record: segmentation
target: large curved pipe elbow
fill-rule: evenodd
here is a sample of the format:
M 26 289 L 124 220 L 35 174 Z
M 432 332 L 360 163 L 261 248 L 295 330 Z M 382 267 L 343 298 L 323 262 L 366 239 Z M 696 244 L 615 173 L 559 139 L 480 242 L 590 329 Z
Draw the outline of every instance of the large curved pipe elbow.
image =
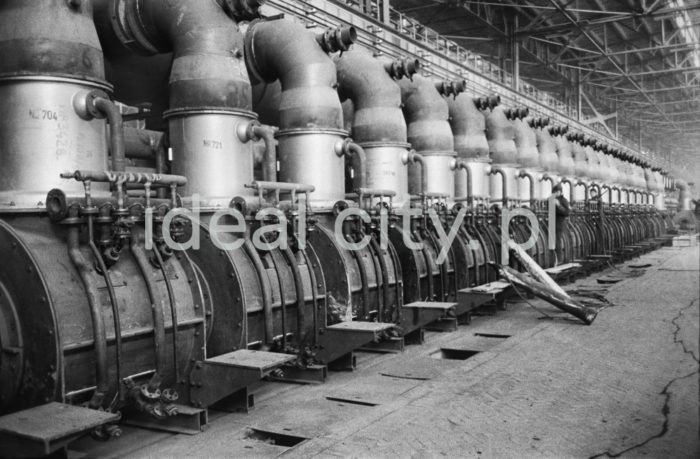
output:
M 253 22 L 248 30 L 245 41 L 245 56 L 249 75 L 253 83 L 273 82 L 279 78 L 282 88 L 279 111 L 281 131 L 296 129 L 325 129 L 344 130 L 342 109 L 336 89 L 337 81 L 335 65 L 313 36 L 302 25 L 286 20 Z
M 454 138 L 448 121 L 449 113 L 448 104 L 435 88 L 431 80 L 417 76 L 411 82 L 404 80 L 398 82 L 401 89 L 401 95 L 403 103 L 403 111 L 408 127 L 408 141 L 418 152 L 439 152 L 453 155 L 454 149 Z
M 341 100 L 351 99 L 354 107 L 354 116 L 352 120 L 352 136 L 355 141 L 361 144 L 372 142 L 406 143 L 407 135 L 407 128 L 401 109 L 401 91 L 394 78 L 401 79 L 402 75 L 407 75 L 411 73 L 406 68 L 406 64 L 399 60 L 385 63 L 363 50 L 352 50 L 334 59 L 337 73 L 338 91 Z M 412 68 L 419 64 L 416 60 L 414 65 L 407 65 Z
M 95 15 L 101 40 L 105 48 L 105 55 L 119 57 L 130 51 L 144 54 L 173 53 L 169 82 L 169 111 L 187 111 L 207 109 L 251 109 L 251 91 L 243 59 L 243 38 L 236 24 L 216 1 L 170 0 L 166 2 L 154 0 L 135 0 L 118 5 L 114 0 L 94 0 Z

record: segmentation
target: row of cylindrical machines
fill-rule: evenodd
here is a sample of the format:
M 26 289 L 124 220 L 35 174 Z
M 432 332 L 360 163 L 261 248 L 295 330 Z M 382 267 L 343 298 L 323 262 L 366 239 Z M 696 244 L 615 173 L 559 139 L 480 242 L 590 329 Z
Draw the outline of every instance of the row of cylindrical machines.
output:
M 160 419 L 178 413 L 178 404 L 204 408 L 237 392 L 272 369 L 282 367 L 291 373 L 330 364 L 371 342 L 398 339 L 445 315 L 435 304 L 455 301 L 459 290 L 497 279 L 489 263 L 500 261 L 501 210 L 525 205 L 537 213 L 540 232 L 530 254 L 545 268 L 555 263 L 547 238 L 547 200 L 553 184 L 562 182 L 574 206 L 566 248 L 567 261 L 610 252 L 665 231 L 664 180 L 660 170 L 595 140 L 529 116 L 526 107 L 503 108 L 498 97 L 476 97 L 466 92 L 464 82 L 438 82 L 419 76 L 419 61 L 378 58 L 361 49 L 348 50 L 356 33 L 349 27 L 313 35 L 303 26 L 284 19 L 257 20 L 260 1 L 110 0 L 5 0 L 0 7 L 0 97 L 5 111 L 0 119 L 0 319 L 0 414 L 57 401 L 113 411 L 132 405 Z M 130 129 L 113 99 L 138 108 L 150 130 Z M 508 230 L 517 239 L 527 240 L 532 230 L 527 219 L 515 219 Z M 456 220 L 454 244 L 442 247 Z M 173 217 L 175 207 L 198 211 Z

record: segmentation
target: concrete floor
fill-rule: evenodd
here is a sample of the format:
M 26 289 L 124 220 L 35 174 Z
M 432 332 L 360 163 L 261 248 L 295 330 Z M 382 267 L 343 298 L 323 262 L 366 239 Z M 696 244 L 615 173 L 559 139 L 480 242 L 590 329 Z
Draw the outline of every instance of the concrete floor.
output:
M 350 373 L 332 373 L 327 383 L 315 387 L 266 382 L 256 389 L 256 408 L 248 414 L 211 413 L 209 430 L 196 436 L 174 435 L 127 428 L 123 438 L 104 444 L 85 439 L 75 447 L 93 457 L 290 457 L 520 457 L 655 457 L 700 457 L 698 406 L 699 268 L 700 251 L 696 248 L 664 248 L 635 260 L 629 264 L 651 263 L 640 277 L 625 276 L 633 270 L 623 265 L 605 272 L 626 279 L 609 287 L 596 283 L 599 273 L 564 288 L 600 288 L 614 305 L 601 311 L 593 325 L 586 326 L 537 299 L 530 303 L 555 318 L 542 321 L 540 314 L 520 300 L 494 316 L 480 316 L 454 333 L 429 333 L 423 346 L 409 346 L 402 355 L 358 353 L 358 369 Z M 256 438 L 251 427 L 307 439 L 293 446 L 284 446 Z M 466 360 L 437 359 L 441 348 L 481 351 Z M 505 335 L 510 337 L 480 336 L 476 334 Z

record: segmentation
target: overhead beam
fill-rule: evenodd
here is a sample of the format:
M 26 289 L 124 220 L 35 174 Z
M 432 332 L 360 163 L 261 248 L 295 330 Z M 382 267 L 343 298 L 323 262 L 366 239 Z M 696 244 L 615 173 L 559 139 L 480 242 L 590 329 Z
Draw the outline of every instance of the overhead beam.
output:
M 549 0 L 552 5 L 556 7 L 559 11 L 567 20 L 572 25 L 582 31 L 583 34 L 589 41 L 602 55 L 606 55 L 606 50 L 602 48 L 596 39 L 584 28 L 579 26 L 577 22 L 557 0 Z M 629 76 L 625 70 L 610 56 L 606 56 L 607 59 L 620 74 L 649 101 L 653 103 L 654 102 L 649 95 L 645 93 L 642 87 L 635 81 L 633 77 Z M 666 117 L 665 113 L 661 107 L 655 106 L 662 115 L 671 122 L 670 118 Z M 680 131 L 680 127 L 676 128 Z
M 596 70 L 585 67 L 582 67 L 583 70 L 588 70 L 593 71 L 597 73 L 604 73 L 609 76 L 622 78 L 631 77 L 647 76 L 652 75 L 675 73 L 690 72 L 695 72 L 700 71 L 700 67 L 685 67 L 669 68 L 659 69 L 641 72 L 631 73 L 621 73 L 603 72 L 599 70 Z M 608 77 L 604 77 L 596 78 L 595 81 L 599 81 L 607 79 Z
M 581 91 L 580 93 L 583 98 L 594 113 L 594 117 L 580 121 L 584 124 L 589 125 L 597 122 L 602 125 L 611 137 L 615 138 L 617 137 L 613 131 L 610 128 L 605 121 L 608 119 L 616 117 L 617 113 L 610 114 L 606 115 L 600 114 L 596 108 L 585 93 Z

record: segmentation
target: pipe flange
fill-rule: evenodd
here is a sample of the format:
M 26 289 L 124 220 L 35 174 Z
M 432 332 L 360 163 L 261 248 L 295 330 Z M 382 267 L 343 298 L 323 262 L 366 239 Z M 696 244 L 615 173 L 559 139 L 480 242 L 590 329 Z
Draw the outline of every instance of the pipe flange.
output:
M 95 119 L 103 119 L 106 117 L 104 113 L 96 107 L 96 100 L 101 98 L 104 99 L 109 99 L 108 95 L 103 91 L 99 90 L 87 90 L 85 91 L 81 91 L 75 94 L 72 101 L 74 110 L 79 117 L 87 121 Z
M 405 77 L 412 81 L 412 76 L 420 71 L 421 64 L 418 59 L 401 58 L 403 59 L 397 59 L 385 64 L 385 69 L 390 76 L 395 80 L 399 80 Z
M 123 46 L 130 50 L 138 53 L 155 54 L 165 52 L 168 48 L 162 43 L 157 43 L 151 40 L 147 35 L 146 29 L 138 10 L 137 2 L 126 0 L 116 0 L 109 3 L 112 29 Z
M 326 53 L 332 53 L 345 51 L 349 50 L 350 46 L 357 40 L 357 32 L 355 28 L 351 26 L 343 26 L 338 28 L 329 28 L 316 36 L 317 42 Z
M 62 190 L 56 188 L 49 191 L 45 200 L 48 217 L 53 221 L 58 222 L 64 220 L 68 215 L 68 208 L 66 196 Z
M 218 3 L 229 17 L 237 21 L 249 21 L 260 17 L 260 7 L 266 3 L 266 0 L 217 0 Z

